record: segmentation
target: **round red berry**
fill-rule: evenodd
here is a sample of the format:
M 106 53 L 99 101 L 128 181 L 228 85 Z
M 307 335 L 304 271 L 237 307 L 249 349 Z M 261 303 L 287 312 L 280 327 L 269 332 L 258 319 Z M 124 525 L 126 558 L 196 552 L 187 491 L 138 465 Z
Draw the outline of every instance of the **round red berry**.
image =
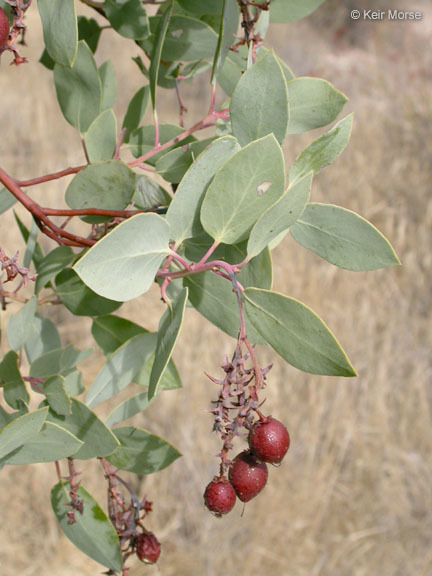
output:
M 268 473 L 266 464 L 258 461 L 254 455 L 249 451 L 244 451 L 236 456 L 230 469 L 229 474 L 229 479 L 234 489 L 237 496 L 241 501 L 246 502 L 255 497 L 264 487 L 267 481 Z
M 9 35 L 9 21 L 7 16 L 4 10 L 0 7 L 0 52 L 4 45 L 5 45 Z
M 233 486 L 225 479 L 216 478 L 208 484 L 204 493 L 204 501 L 207 508 L 217 516 L 221 516 L 230 512 L 235 505 L 236 495 Z
M 146 532 L 137 536 L 136 545 L 136 553 L 139 559 L 146 562 L 152 563 L 156 563 L 160 555 L 161 550 L 161 546 L 155 535 L 151 532 Z
M 290 445 L 290 439 L 289 434 L 285 426 L 279 421 L 270 416 L 255 423 L 251 429 L 248 436 L 249 446 L 251 450 L 260 461 L 277 464 L 281 462 L 285 455 Z

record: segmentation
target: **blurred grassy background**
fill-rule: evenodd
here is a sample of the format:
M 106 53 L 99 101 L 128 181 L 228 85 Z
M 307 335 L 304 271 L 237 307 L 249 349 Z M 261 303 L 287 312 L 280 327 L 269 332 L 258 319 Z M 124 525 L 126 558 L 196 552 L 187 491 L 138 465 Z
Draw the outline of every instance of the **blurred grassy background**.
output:
M 309 20 L 271 28 L 267 40 L 298 75 L 312 74 L 326 78 L 351 98 L 347 108 L 356 112 L 351 144 L 334 166 L 326 168 L 314 180 L 312 200 L 340 204 L 369 218 L 391 240 L 404 266 L 371 273 L 353 273 L 337 269 L 296 245 L 289 237 L 274 252 L 275 288 L 305 302 L 324 318 L 337 335 L 360 375 L 350 380 L 305 375 L 287 365 L 267 349 L 257 351 L 263 363 L 274 361 L 265 409 L 288 424 L 293 444 L 282 466 L 271 470 L 267 489 L 243 511 L 239 504 L 227 518 L 216 520 L 202 506 L 202 491 L 217 469 L 218 440 L 211 432 L 211 418 L 203 412 L 216 393 L 202 372 L 218 373 L 223 354 L 231 351 L 234 342 L 190 309 L 175 354 L 185 389 L 162 394 L 149 411 L 135 418 L 133 422 L 171 440 L 185 456 L 164 472 L 140 480 L 140 490 L 155 502 L 148 526 L 164 544 L 159 567 L 147 567 L 135 562 L 131 574 L 174 576 L 245 576 L 253 572 L 282 576 L 432 576 L 432 364 L 431 360 L 432 232 L 431 181 L 432 83 L 432 8 L 429 0 L 408 3 L 328 0 Z M 35 5 L 28 14 L 28 65 L 10 69 L 5 54 L 0 71 L 0 165 L 18 178 L 35 176 L 84 161 L 78 135 L 61 119 L 50 74 L 37 63 L 41 48 L 41 32 Z M 0 476 L 0 571 L 3 576 L 92 576 L 101 572 L 100 566 L 83 556 L 62 536 L 50 508 L 49 491 L 56 480 L 53 464 L 2 469 Z M 126 42 L 105 32 L 97 60 L 114 59 L 119 86 L 117 109 L 120 118 L 141 80 Z M 422 22 L 352 22 L 348 14 L 352 8 L 398 8 L 423 10 Z M 67 311 L 52 308 L 45 312 L 60 325 L 63 341 L 91 347 L 90 320 L 73 318 Z M 162 309 L 156 290 L 121 309 L 122 314 L 155 330 Z M 190 124 L 207 110 L 209 89 L 204 81 L 184 90 Z M 0 244 L 8 254 L 23 248 L 11 212 L 1 218 Z M 43 205 L 57 206 L 67 183 L 63 180 L 32 189 L 29 193 Z M 104 501 L 102 475 L 96 465 L 81 466 L 85 486 Z M 163 106 L 160 118 L 176 121 L 175 97 L 162 90 Z M 284 147 L 290 161 L 314 134 L 290 138 Z M 85 364 L 85 381 L 89 384 L 103 361 L 98 354 Z M 1 313 L 3 331 L 7 325 L 7 314 Z M 17 312 L 18 305 L 9 305 L 8 313 Z

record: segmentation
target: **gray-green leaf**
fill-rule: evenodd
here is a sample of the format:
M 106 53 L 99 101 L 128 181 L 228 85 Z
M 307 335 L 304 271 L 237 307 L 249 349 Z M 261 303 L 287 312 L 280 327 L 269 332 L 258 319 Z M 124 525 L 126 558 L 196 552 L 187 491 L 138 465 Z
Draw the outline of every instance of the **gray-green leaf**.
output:
M 60 65 L 68 67 L 72 66 L 77 52 L 78 40 L 78 34 L 77 19 L 74 0 L 38 0 L 38 7 L 42 23 L 45 46 L 51 58 Z
M 25 414 L 16 418 L 10 422 L 0 430 L 0 458 L 2 458 L 17 448 L 34 438 L 40 431 L 47 417 L 48 407 L 44 407 L 44 408 Z
M 233 133 L 242 146 L 272 133 L 281 144 L 286 136 L 289 119 L 288 92 L 285 77 L 280 64 L 273 51 L 269 51 L 263 58 L 257 60 L 242 76 L 232 96 L 230 107 L 230 114 Z
M 138 214 L 119 225 L 111 232 L 100 240 L 75 264 L 74 268 L 85 284 L 97 293 L 112 300 L 125 301 L 139 296 L 149 289 L 162 262 L 169 252 L 169 226 L 163 218 L 155 214 Z
M 316 173 L 323 167 L 333 162 L 342 152 L 348 143 L 351 134 L 353 115 L 350 114 L 334 126 L 329 132 L 315 140 L 302 151 L 291 168 L 289 174 L 290 186 L 311 171 Z
M 150 474 L 165 468 L 182 455 L 174 447 L 161 438 L 142 429 L 126 426 L 113 430 L 120 443 L 120 445 L 111 456 L 107 458 L 109 462 L 118 468 L 140 474 Z
M 295 223 L 305 208 L 309 198 L 310 191 L 313 175 L 313 173 L 310 173 L 290 187 L 282 197 L 262 215 L 252 229 L 248 243 L 248 258 L 252 257 L 258 254 L 277 237 Z
M 51 505 L 65 535 L 72 541 L 75 546 L 91 558 L 116 573 L 120 573 L 122 569 L 122 554 L 118 535 L 114 527 L 102 509 L 90 494 L 81 486 L 77 489 L 77 496 L 83 503 L 83 515 L 76 511 L 76 523 L 68 524 L 67 512 L 71 509 L 68 505 L 70 498 L 68 484 L 58 482 L 51 491 Z
M 349 360 L 336 338 L 325 324 L 309 307 L 294 299 L 275 292 L 253 288 L 247 288 L 244 293 L 244 301 L 246 314 L 256 329 L 276 352 L 289 363 L 301 370 L 310 373 L 337 376 L 357 376 Z
M 112 109 L 107 109 L 102 112 L 92 123 L 86 133 L 84 138 L 88 157 L 91 163 L 110 160 L 113 158 L 116 149 L 117 131 L 116 119 Z
M 290 230 L 292 236 L 297 242 L 333 264 L 339 267 L 354 271 L 365 270 L 374 270 L 385 267 L 401 264 L 391 245 L 381 232 L 365 219 L 350 210 L 330 204 L 309 203 L 300 218 Z
M 282 149 L 272 133 L 271 134 L 249 144 L 231 157 L 218 171 L 208 189 L 201 207 L 201 221 L 204 228 L 216 241 L 228 244 L 235 244 L 245 239 L 255 223 L 264 211 L 277 201 L 282 196 L 285 185 L 285 170 Z
M 184 288 L 164 313 L 159 324 L 155 357 L 150 377 L 148 393 L 149 400 L 154 397 L 155 393 L 173 352 L 182 325 L 186 304 L 188 297 L 188 289 Z

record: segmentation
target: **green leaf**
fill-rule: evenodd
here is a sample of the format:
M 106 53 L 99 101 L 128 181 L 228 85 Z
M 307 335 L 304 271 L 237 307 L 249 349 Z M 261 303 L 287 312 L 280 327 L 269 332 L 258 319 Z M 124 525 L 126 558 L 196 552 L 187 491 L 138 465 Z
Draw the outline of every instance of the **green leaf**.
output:
M 71 369 L 73 370 L 64 373 L 64 386 L 66 393 L 70 396 L 78 396 L 84 392 L 84 387 L 82 381 L 82 375 L 80 371 Z
M 83 443 L 71 433 L 56 424 L 49 422 L 45 422 L 40 431 L 35 437 L 10 453 L 2 460 L 1 464 L 8 465 L 24 465 L 38 463 L 52 462 L 72 456 L 79 450 Z
M 232 96 L 230 107 L 230 114 L 233 133 L 242 146 L 273 133 L 279 143 L 282 143 L 286 135 L 289 119 L 288 93 L 286 80 L 281 67 L 273 51 L 269 51 L 263 58 L 257 60 L 242 76 Z
M 239 7 L 236 0 L 223 0 L 223 17 L 220 25 L 218 43 L 214 58 L 211 81 L 217 76 L 222 68 L 231 46 L 236 42 L 235 35 L 237 33 L 239 21 Z
M 248 243 L 248 257 L 252 257 L 258 254 L 268 245 L 283 232 L 292 226 L 300 216 L 305 208 L 309 198 L 313 175 L 312 171 L 291 187 L 290 186 L 282 197 L 261 216 L 252 229 Z
M 110 427 L 112 427 L 116 424 L 134 416 L 139 413 L 144 411 L 150 405 L 153 400 L 149 400 L 147 391 L 144 391 L 129 398 L 120 403 L 108 416 L 105 420 L 105 424 Z
M 246 238 L 255 223 L 263 212 L 278 200 L 283 193 L 285 185 L 285 172 L 283 154 L 279 144 L 273 135 L 269 135 L 249 144 L 231 157 L 218 171 L 208 189 L 202 204 L 201 213 L 201 221 L 204 228 L 216 241 L 228 244 L 238 243 Z
M 93 53 L 95 53 L 97 48 L 102 29 L 94 18 L 89 19 L 81 15 L 78 18 L 78 39 L 85 41 Z
M 51 490 L 51 505 L 65 535 L 72 541 L 75 546 L 91 558 L 114 572 L 118 573 L 122 572 L 122 555 L 118 535 L 114 527 L 102 509 L 90 494 L 81 486 L 77 489 L 77 497 L 83 501 L 83 514 L 76 512 L 76 523 L 68 524 L 67 512 L 71 509 L 68 505 L 70 501 L 69 485 L 65 483 L 59 483 Z
M 208 58 L 212 59 L 214 55 L 217 45 L 218 37 L 216 33 L 209 25 L 202 21 L 194 18 L 173 14 L 169 22 L 161 54 L 161 59 L 171 62 L 175 61 L 190 62 Z M 150 54 L 153 47 L 162 16 L 154 16 L 150 18 L 151 36 L 139 43 Z
M 50 407 L 57 415 L 69 415 L 71 412 L 71 400 L 65 388 L 65 378 L 62 376 L 52 376 L 45 381 L 40 387 L 47 400 Z
M 48 411 L 47 407 L 28 413 L 18 417 L 13 420 L 0 430 L 0 458 L 2 458 L 14 450 L 27 442 L 32 440 L 40 431 L 46 419 Z
M 59 246 L 47 254 L 41 261 L 37 269 L 37 273 L 38 273 L 35 284 L 35 293 L 38 294 L 52 278 L 71 263 L 75 256 L 72 250 L 69 246 Z
M 154 180 L 146 175 L 138 175 L 137 180 L 135 193 L 132 201 L 136 208 L 143 209 L 145 210 L 157 207 L 168 206 L 171 201 L 171 197 L 167 191 Z
M 333 334 L 325 324 L 309 307 L 294 299 L 275 292 L 253 288 L 247 288 L 244 292 L 244 303 L 247 316 L 256 329 L 276 352 L 287 362 L 301 370 L 309 373 L 336 376 L 357 376 L 348 358 Z
M 282 22 L 286 23 L 302 19 L 310 14 L 320 6 L 325 0 L 272 0 L 270 7 L 270 22 Z
M 159 324 L 155 357 L 151 372 L 148 393 L 149 399 L 153 398 L 170 359 L 177 341 L 183 320 L 186 304 L 188 297 L 188 289 L 184 288 L 178 296 L 167 309 L 162 316 Z
M 234 153 L 239 151 L 240 147 L 235 138 L 227 135 L 216 140 L 205 150 L 198 157 L 184 176 L 168 209 L 167 218 L 171 231 L 171 238 L 179 245 L 187 238 L 200 234 L 202 230 L 200 219 L 200 212 L 202 201 L 209 185 L 218 170 Z
M 141 0 L 105 0 L 104 5 L 104 11 L 113 28 L 121 35 L 130 39 L 143 39 L 149 35 L 149 23 L 147 15 Z
M 68 67 L 72 66 L 77 53 L 78 37 L 77 19 L 75 9 L 74 0 L 38 0 L 38 7 L 42 23 L 45 46 L 51 58 L 60 65 Z
M 8 405 L 17 410 L 19 410 L 22 403 L 28 404 L 30 397 L 26 388 L 18 366 L 18 357 L 17 353 L 13 351 L 9 351 L 4 357 L 0 365 L 0 382 L 2 382 L 4 398 Z
M 29 363 L 31 364 L 38 357 L 52 350 L 61 348 L 61 341 L 57 329 L 53 323 L 47 318 L 41 317 L 37 313 L 27 331 L 28 332 L 26 341 L 24 345 L 25 352 Z
M 291 168 L 289 174 L 290 186 L 311 171 L 316 173 L 323 167 L 333 162 L 342 152 L 348 143 L 351 133 L 353 116 L 350 114 L 338 123 L 327 133 L 315 140 L 302 151 Z
M 66 68 L 57 63 L 54 68 L 54 79 L 58 101 L 62 112 L 67 121 L 81 132 L 85 132 L 88 128 L 93 120 L 97 117 L 100 111 L 101 96 L 102 90 L 97 68 L 92 52 L 84 41 L 78 42 L 78 51 L 72 68 Z
M 100 296 L 86 286 L 73 269 L 65 269 L 56 276 L 55 280 L 56 290 L 59 297 L 67 309 L 77 316 L 96 316 L 110 313 L 119 308 L 121 304 L 117 301 L 111 300 Z
M 149 289 L 162 262 L 169 252 L 169 226 L 163 218 L 154 214 L 139 214 L 118 225 L 114 230 L 101 239 L 75 264 L 74 268 L 86 285 L 99 294 L 107 298 L 119 301 L 125 301 L 139 296 Z
M 288 82 L 289 104 L 289 109 L 290 113 L 289 117 L 288 134 L 296 134 L 304 132 L 328 125 L 335 120 L 348 100 L 346 96 L 334 88 L 330 83 L 323 79 L 315 78 L 299 77 Z
M 156 345 L 156 338 L 155 334 L 147 333 L 135 335 L 122 345 L 111 355 L 106 363 L 99 372 L 89 390 L 86 399 L 86 404 L 91 407 L 96 405 L 110 398 L 122 390 L 132 382 L 146 360 L 154 350 Z
M 33 217 L 30 232 L 27 243 L 23 259 L 23 266 L 28 269 L 33 259 L 34 254 L 38 245 L 37 241 L 37 237 L 39 230 L 39 228 Z
M 7 333 L 9 344 L 13 350 L 19 351 L 26 341 L 29 335 L 29 330 L 33 322 L 36 310 L 37 299 L 34 295 L 21 309 L 17 314 L 11 315 L 8 322 Z
M 0 187 L 0 214 L 3 214 L 5 212 L 14 205 L 17 201 L 15 197 L 4 187 Z
M 168 364 L 162 376 L 158 386 L 158 390 L 171 390 L 181 388 L 182 386 L 181 380 L 177 369 L 172 359 L 168 363 Z M 151 373 L 155 358 L 155 352 L 153 352 L 143 365 L 137 375 L 135 376 L 134 381 L 138 384 L 145 387 L 149 387 Z
M 124 210 L 130 203 L 135 191 L 136 181 L 136 175 L 127 165 L 120 161 L 116 160 L 111 160 L 90 165 L 79 172 L 73 179 L 67 188 L 65 198 L 69 208 L 76 209 L 102 208 L 109 210 Z M 95 222 L 100 221 L 100 217 L 92 217 L 91 220 Z
M 114 453 L 107 458 L 110 463 L 119 469 L 133 472 L 137 474 L 150 474 L 161 470 L 167 467 L 181 455 L 173 446 L 161 438 L 139 428 L 127 426 L 115 429 L 114 432 L 121 445 L 116 449 Z
M 246 68 L 246 63 L 240 51 L 238 53 L 234 52 L 229 52 L 226 58 L 223 66 L 218 75 L 218 83 L 229 97 L 232 95 Z
M 206 318 L 216 326 L 234 338 L 238 336 L 239 320 L 237 299 L 233 291 L 231 282 L 209 271 L 184 278 L 184 285 L 189 288 L 189 298 L 194 307 Z M 237 276 L 239 281 L 244 287 L 253 286 L 269 289 L 272 283 L 272 271 L 270 254 L 268 250 L 264 250 L 260 254 L 245 265 Z M 237 263 L 244 259 L 246 253 L 243 247 L 229 246 L 226 250 L 226 259 L 233 263 Z M 246 317 L 246 326 L 248 337 L 253 343 L 266 344 L 265 340 Z
M 106 315 L 97 317 L 93 321 L 91 331 L 96 342 L 106 356 L 111 354 L 127 341 L 140 334 L 148 333 L 147 330 L 131 321 L 114 315 Z
M 353 212 L 342 207 L 329 204 L 309 203 L 300 218 L 290 231 L 293 237 L 297 242 L 333 264 L 342 268 L 355 271 L 366 270 L 374 270 L 385 267 L 401 264 L 391 245 L 378 229 L 365 219 Z
M 82 351 L 75 348 L 71 345 L 65 346 L 67 347 L 48 351 L 35 359 L 30 366 L 30 376 L 45 379 L 58 374 L 64 375 L 67 373 L 78 364 L 83 361 L 91 355 L 92 350 L 86 350 Z
M 151 60 L 149 74 L 150 89 L 153 111 L 156 107 L 156 91 L 159 75 L 160 63 L 163 49 L 173 9 L 173 0 L 171 0 L 168 4 L 163 16 L 158 19 L 156 27 L 152 31 L 152 35 L 154 36 L 153 43 L 153 47 L 151 51 Z
M 134 95 L 129 104 L 124 118 L 122 127 L 126 130 L 124 134 L 123 141 L 128 143 L 130 135 L 133 130 L 137 129 L 145 113 L 149 98 L 150 90 L 148 85 L 147 85 L 140 88 Z
M 100 66 L 98 71 L 101 83 L 101 87 L 102 91 L 101 100 L 100 111 L 102 111 L 113 108 L 116 99 L 117 93 L 117 82 L 114 67 L 110 61 L 106 61 Z
M 200 15 L 207 14 L 213 14 L 217 15 L 222 13 L 223 7 L 223 0 L 213 0 L 210 2 L 207 0 L 177 0 L 178 4 L 186 11 Z
M 191 143 L 184 147 L 173 149 L 159 159 L 156 163 L 156 172 L 165 180 L 172 183 L 179 183 L 197 156 L 201 154 L 214 140 L 214 136 L 204 140 L 200 140 Z
M 43 252 L 39 244 L 36 241 L 34 249 L 32 256 L 32 260 L 35 265 L 36 269 L 37 269 L 40 263 L 44 256 Z M 14 217 L 17 224 L 24 240 L 27 243 L 29 240 L 30 232 L 14 211 Z
M 91 163 L 102 161 L 111 160 L 113 157 L 116 149 L 117 133 L 116 119 L 112 109 L 107 109 L 102 112 L 93 122 L 90 126 L 84 138 L 89 159 Z
M 65 415 L 59 415 L 50 410 L 47 419 L 49 422 L 53 422 L 66 429 L 85 444 L 74 454 L 74 458 L 82 460 L 86 460 L 98 457 L 105 457 L 112 453 L 119 444 L 116 438 L 111 431 L 86 405 L 74 398 L 71 398 L 71 414 Z

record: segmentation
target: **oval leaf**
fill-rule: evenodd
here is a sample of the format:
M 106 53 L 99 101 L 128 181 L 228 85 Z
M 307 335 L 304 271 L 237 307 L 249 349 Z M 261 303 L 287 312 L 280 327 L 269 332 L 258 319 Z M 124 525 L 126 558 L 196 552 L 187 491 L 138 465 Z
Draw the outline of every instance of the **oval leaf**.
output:
M 155 394 L 172 354 L 182 325 L 186 304 L 188 297 L 188 289 L 184 288 L 162 316 L 159 324 L 155 357 L 150 377 L 148 396 L 150 400 Z
M 45 422 L 39 433 L 32 439 L 6 456 L 1 464 L 14 465 L 24 465 L 36 463 L 52 462 L 58 460 L 69 457 L 75 454 L 83 444 L 79 439 L 65 429 L 51 422 Z
M 85 284 L 98 294 L 110 299 L 120 301 L 126 301 L 139 296 L 149 289 L 162 262 L 169 252 L 169 226 L 163 218 L 154 214 L 138 214 L 119 225 L 111 232 L 100 240 L 75 264 L 74 268 Z
M 290 230 L 292 236 L 297 242 L 338 267 L 354 271 L 367 270 L 374 270 L 385 267 L 401 264 L 391 245 L 381 232 L 365 219 L 353 212 L 342 207 L 329 204 L 309 203 L 300 218 Z
M 111 464 L 120 469 L 133 472 L 137 474 L 150 474 L 165 468 L 182 455 L 174 447 L 161 438 L 150 433 L 142 429 L 127 426 L 113 430 L 120 443 L 120 445 L 112 455 L 106 458 Z
M 113 158 L 116 148 L 117 133 L 116 119 L 112 109 L 107 109 L 102 112 L 91 124 L 84 138 L 88 157 L 91 163 L 109 160 Z
M 299 20 L 309 15 L 321 5 L 325 0 L 272 0 L 270 8 L 270 22 L 281 22 L 285 23 Z
M 296 134 L 328 125 L 335 120 L 348 100 L 346 96 L 337 90 L 326 80 L 315 78 L 299 77 L 288 82 L 289 104 L 289 115 L 288 134 Z
M 98 116 L 100 110 L 101 96 L 101 85 L 95 61 L 92 52 L 84 41 L 78 42 L 78 51 L 72 68 L 66 68 L 57 63 L 54 68 L 54 79 L 58 101 L 62 112 L 67 121 L 81 132 L 85 132 L 88 128 L 93 120 Z
M 71 263 L 75 256 L 72 250 L 69 246 L 60 246 L 47 254 L 40 263 L 37 270 L 37 276 L 35 286 L 35 291 L 37 295 L 45 285 L 57 274 L 65 268 Z
M 83 503 L 83 514 L 76 512 L 76 522 L 69 525 L 67 513 L 71 508 L 67 505 L 70 501 L 69 485 L 65 483 L 57 483 L 51 491 L 51 505 L 64 533 L 73 544 L 88 556 L 109 569 L 117 573 L 122 572 L 122 554 L 118 535 L 114 527 L 102 509 L 90 494 L 81 486 L 77 489 L 77 496 Z
M 148 394 L 146 390 L 127 399 L 118 405 L 108 416 L 105 421 L 105 424 L 110 427 L 143 411 L 149 406 L 152 401 L 148 399 Z
M 17 448 L 34 438 L 40 431 L 47 417 L 48 411 L 48 406 L 40 409 L 23 415 L 16 418 L 10 422 L 0 430 L 0 458 L 2 458 Z
M 146 110 L 149 98 L 150 90 L 148 85 L 147 85 L 140 88 L 134 95 L 129 104 L 124 118 L 122 127 L 126 130 L 124 134 L 123 141 L 128 143 L 129 139 L 130 133 L 138 127 Z
M 118 441 L 111 431 L 86 405 L 74 398 L 71 401 L 71 413 L 66 415 L 59 415 L 50 410 L 46 420 L 52 422 L 67 430 L 85 444 L 74 454 L 74 458 L 85 460 L 98 457 L 105 457 L 112 453 L 118 445 Z
M 250 258 L 257 255 L 268 245 L 284 231 L 294 224 L 305 208 L 308 201 L 309 197 L 313 174 L 310 173 L 289 188 L 281 198 L 262 215 L 252 229 L 248 243 L 248 257 Z
M 251 229 L 262 213 L 278 200 L 282 196 L 285 185 L 285 172 L 283 154 L 279 144 L 273 135 L 268 135 L 262 139 L 252 142 L 231 157 L 218 171 L 209 187 L 204 199 L 201 210 L 201 221 L 205 231 L 213 237 L 216 241 L 234 245 L 247 237 Z
M 200 211 L 203 198 L 211 181 L 218 170 L 235 152 L 239 151 L 240 147 L 235 138 L 227 135 L 216 140 L 205 150 L 200 154 L 182 179 L 167 212 L 167 220 L 170 225 L 172 239 L 179 245 L 187 238 L 199 235 L 202 231 L 200 219 Z
M 101 208 L 109 210 L 123 210 L 129 205 L 135 191 L 136 181 L 136 175 L 127 165 L 120 161 L 116 160 L 111 160 L 90 165 L 83 169 L 73 178 L 66 191 L 65 199 L 70 208 L 75 209 Z M 92 217 L 92 221 L 99 221 L 101 217 Z
M 230 107 L 230 114 L 233 133 L 242 146 L 272 133 L 281 144 L 286 136 L 289 119 L 288 94 L 287 85 L 283 71 L 273 51 L 269 51 L 263 58 L 257 60 L 242 76 L 232 96 Z
M 87 394 L 86 403 L 89 406 L 94 406 L 110 398 L 119 392 L 132 382 L 146 360 L 154 350 L 156 345 L 156 338 L 155 334 L 145 333 L 133 337 L 115 351 L 97 375 Z
M 121 35 L 130 39 L 142 39 L 149 35 L 149 21 L 145 9 L 141 0 L 123 0 L 119 1 L 111 0 L 105 0 L 104 7 L 105 14 L 114 29 Z
M 323 167 L 333 162 L 342 152 L 348 143 L 350 137 L 352 126 L 353 116 L 350 114 L 338 123 L 326 134 L 315 140 L 302 151 L 291 168 L 289 174 L 289 181 L 291 186 L 312 170 L 315 174 Z
M 357 376 L 348 358 L 333 334 L 320 318 L 309 308 L 301 302 L 278 293 L 254 288 L 247 288 L 244 293 L 245 312 L 256 329 L 276 352 L 290 364 L 305 372 L 316 374 L 339 376 Z
M 77 52 L 78 42 L 78 34 L 77 19 L 74 0 L 38 0 L 38 7 L 41 18 L 45 45 L 50 57 L 60 65 L 68 67 L 73 64 Z
M 112 312 L 117 309 L 121 304 L 117 301 L 107 299 L 100 296 L 87 287 L 72 269 L 65 269 L 56 276 L 55 281 L 56 289 L 57 293 L 65 307 L 75 315 L 80 316 L 95 316 Z
M 2 385 L 4 398 L 8 405 L 17 410 L 19 410 L 23 403 L 28 405 L 30 398 L 23 379 L 20 372 L 18 362 L 19 358 L 17 353 L 13 351 L 9 351 L 3 358 L 2 362 L 0 364 L 0 382 Z

